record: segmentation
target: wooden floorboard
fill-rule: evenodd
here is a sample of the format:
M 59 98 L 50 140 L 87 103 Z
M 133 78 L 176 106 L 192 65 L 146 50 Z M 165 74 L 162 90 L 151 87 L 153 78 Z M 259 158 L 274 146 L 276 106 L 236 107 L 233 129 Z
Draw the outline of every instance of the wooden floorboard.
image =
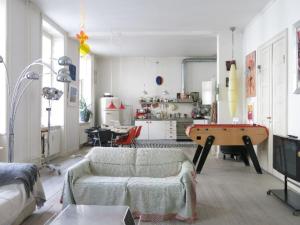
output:
M 252 167 L 245 167 L 243 163 L 237 161 L 217 159 L 214 157 L 210 156 L 203 168 L 201 175 L 197 175 L 197 208 L 199 219 L 192 224 L 199 225 L 300 225 L 300 217 L 292 216 L 292 210 L 272 196 L 266 194 L 267 190 L 271 188 L 282 188 L 283 184 L 277 179 L 266 173 L 258 175 Z M 41 225 L 61 211 L 61 207 L 60 200 L 63 181 L 63 176 L 50 175 L 47 171 L 42 172 L 42 179 L 46 194 L 48 200 L 43 208 L 35 211 L 22 225 Z M 64 158 L 60 160 L 63 174 L 69 166 L 81 159 L 79 158 Z M 141 225 L 182 225 L 186 223 L 175 221 L 167 221 L 160 223 L 141 223 Z M 188 148 L 184 150 L 191 159 L 195 149 Z

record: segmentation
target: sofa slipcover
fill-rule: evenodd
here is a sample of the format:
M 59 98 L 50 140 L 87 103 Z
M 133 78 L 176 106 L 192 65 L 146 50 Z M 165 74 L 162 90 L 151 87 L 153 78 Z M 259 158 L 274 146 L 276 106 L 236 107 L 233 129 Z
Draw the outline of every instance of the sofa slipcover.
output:
M 176 219 L 188 221 L 193 221 L 196 217 L 195 171 L 193 165 L 187 158 L 181 149 L 155 148 L 106 148 L 96 147 L 89 152 L 82 161 L 69 168 L 65 178 L 63 196 L 63 203 L 65 208 L 68 204 L 99 205 L 128 205 L 135 216 L 140 216 L 142 221 L 159 221 L 167 219 Z

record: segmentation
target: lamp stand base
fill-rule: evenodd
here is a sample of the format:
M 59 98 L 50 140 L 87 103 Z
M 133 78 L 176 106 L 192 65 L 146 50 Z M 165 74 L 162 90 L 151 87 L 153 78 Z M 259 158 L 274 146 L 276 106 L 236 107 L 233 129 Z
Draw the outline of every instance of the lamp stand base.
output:
M 43 170 L 41 169 L 45 168 L 49 169 L 51 173 L 58 173 L 56 174 L 61 175 L 61 169 L 58 167 L 60 167 L 59 165 L 51 164 L 50 164 L 45 156 L 42 156 L 41 161 L 41 167 L 40 165 L 39 170 Z

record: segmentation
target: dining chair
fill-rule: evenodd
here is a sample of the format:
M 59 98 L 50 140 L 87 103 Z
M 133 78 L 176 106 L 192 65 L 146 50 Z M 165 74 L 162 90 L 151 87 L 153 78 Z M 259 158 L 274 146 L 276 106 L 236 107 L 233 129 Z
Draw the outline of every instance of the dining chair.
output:
M 134 140 L 136 133 L 136 131 L 137 127 L 134 127 L 129 130 L 128 135 L 122 138 L 117 139 L 114 143 L 120 146 L 128 145 L 128 146 L 132 147 L 133 144 L 134 146 Z
M 136 148 L 137 139 L 140 135 L 141 134 L 142 126 L 138 126 L 136 129 L 135 137 L 134 140 L 134 144 Z

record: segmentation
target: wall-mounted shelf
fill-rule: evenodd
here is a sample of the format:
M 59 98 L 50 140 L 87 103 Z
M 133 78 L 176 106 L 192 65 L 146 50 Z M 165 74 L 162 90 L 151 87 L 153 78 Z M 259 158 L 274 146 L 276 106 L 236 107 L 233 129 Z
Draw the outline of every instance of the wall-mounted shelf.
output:
M 168 104 L 172 103 L 177 104 L 191 104 L 196 103 L 198 102 L 186 101 L 171 101 L 169 102 L 138 102 L 141 104 L 150 104 L 148 105 L 153 104 Z

